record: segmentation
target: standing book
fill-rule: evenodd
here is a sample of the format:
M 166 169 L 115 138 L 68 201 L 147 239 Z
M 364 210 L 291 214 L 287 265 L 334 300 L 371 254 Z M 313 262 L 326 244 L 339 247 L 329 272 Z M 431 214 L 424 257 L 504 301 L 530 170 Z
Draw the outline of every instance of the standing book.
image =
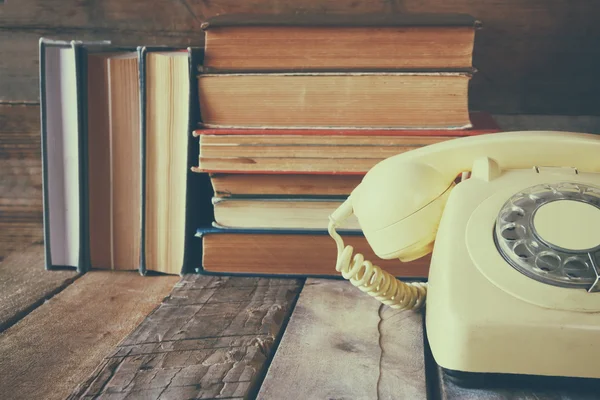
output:
M 140 273 L 145 274 L 149 271 L 173 274 L 179 274 L 188 270 L 187 265 L 194 264 L 197 250 L 192 242 L 197 226 L 205 224 L 212 219 L 212 209 L 209 204 L 212 191 L 208 177 L 192 173 L 191 168 L 198 158 L 198 148 L 194 144 L 193 129 L 197 126 L 198 117 L 196 108 L 190 105 L 198 103 L 195 76 L 196 67 L 203 53 L 191 48 L 183 51 L 177 49 L 140 47 L 141 104 L 142 160 L 142 228 Z M 206 198 L 206 205 L 202 207 L 202 198 Z
M 84 56 L 86 81 L 85 92 L 87 106 L 84 113 L 87 123 L 85 124 L 87 143 L 87 179 L 90 269 L 128 270 L 139 267 L 140 219 L 140 201 L 141 181 L 140 174 L 139 81 L 139 59 L 135 48 L 124 49 L 106 48 L 102 51 L 84 48 Z
M 86 175 L 86 143 L 83 112 L 85 100 L 82 96 L 83 77 L 81 51 L 84 41 L 59 41 L 41 38 L 39 42 L 40 105 L 43 191 L 43 215 L 46 269 L 65 267 L 76 268 L 78 272 L 85 272 L 89 268 Z M 110 42 L 85 42 L 94 46 L 94 44 L 105 45 Z

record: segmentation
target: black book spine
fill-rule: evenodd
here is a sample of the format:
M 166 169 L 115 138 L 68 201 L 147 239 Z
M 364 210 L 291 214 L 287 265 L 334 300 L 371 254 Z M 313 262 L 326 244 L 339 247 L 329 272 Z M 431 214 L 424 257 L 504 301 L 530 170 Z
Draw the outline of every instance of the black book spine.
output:
M 52 269 L 52 265 L 50 241 L 50 225 L 48 197 L 48 175 L 47 142 L 47 129 L 46 88 L 45 63 L 46 39 L 41 38 L 39 42 L 39 66 L 40 112 L 41 138 L 42 175 L 43 209 L 43 232 L 45 247 L 44 251 L 45 257 L 45 267 L 48 271 Z
M 146 231 L 146 145 L 146 57 L 147 49 L 144 45 L 137 48 L 138 56 L 139 75 L 138 77 L 139 81 L 140 99 L 139 98 L 140 110 L 140 163 L 141 180 L 140 189 L 141 203 L 140 212 L 140 231 L 141 229 L 140 240 L 139 273 L 144 276 L 147 272 L 146 265 L 145 235 Z
M 184 259 L 181 271 L 182 274 L 201 270 L 202 258 L 202 239 L 195 236 L 198 226 L 210 226 L 214 218 L 214 210 L 211 200 L 214 195 L 213 189 L 208 174 L 200 174 L 192 171 L 192 167 L 197 166 L 199 151 L 198 137 L 194 137 L 193 132 L 197 127 L 200 120 L 200 113 L 197 77 L 198 73 L 198 67 L 202 65 L 204 53 L 202 49 L 188 48 L 189 56 L 189 73 L 190 85 L 189 102 L 188 139 L 188 155 L 186 185 L 186 214 Z
M 88 153 L 87 144 L 88 144 L 87 135 L 87 65 L 85 53 L 80 42 L 72 42 L 72 46 L 74 50 L 76 78 L 77 102 L 78 143 L 79 163 L 79 208 L 80 212 L 79 225 L 79 259 L 77 270 L 80 274 L 88 271 L 90 267 L 89 237 L 89 212 L 88 189 L 88 164 L 87 159 Z

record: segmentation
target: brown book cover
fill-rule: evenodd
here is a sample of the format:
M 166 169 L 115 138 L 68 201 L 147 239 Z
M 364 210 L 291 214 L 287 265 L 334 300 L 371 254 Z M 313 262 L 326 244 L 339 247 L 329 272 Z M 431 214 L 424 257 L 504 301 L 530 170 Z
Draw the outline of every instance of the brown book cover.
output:
M 464 14 L 381 14 L 328 15 L 302 14 L 280 15 L 222 15 L 211 18 L 202 24 L 206 37 L 205 43 L 206 53 L 204 68 L 209 71 L 333 71 L 404 70 L 427 69 L 432 70 L 471 68 L 475 30 L 482 24 L 471 16 Z
M 248 174 L 226 173 L 215 173 L 210 175 L 210 179 L 215 195 L 219 197 L 244 196 L 346 196 L 362 181 L 363 175 L 334 175 L 302 174 Z
M 124 51 L 119 52 L 105 51 L 87 54 L 87 137 L 89 208 L 89 246 L 90 268 L 95 269 L 134 270 L 139 268 L 139 261 L 141 234 L 140 196 L 141 188 L 141 169 L 139 113 L 140 104 L 139 93 L 139 59 L 136 51 Z
M 315 158 L 341 159 L 386 158 L 413 149 L 454 139 L 450 136 L 369 136 L 308 135 L 304 136 L 294 135 L 274 135 L 201 135 L 200 140 L 200 158 L 269 158 L 273 157 L 294 159 Z
M 330 277 L 341 276 L 335 269 L 337 257 L 337 250 L 334 240 L 324 231 L 280 231 L 258 230 L 260 231 L 209 228 L 205 230 L 198 230 L 196 236 L 201 237 L 203 244 L 202 269 L 204 273 L 215 274 L 283 275 L 296 276 L 321 276 Z M 396 260 L 383 260 L 376 256 L 361 233 L 341 231 L 341 234 L 346 245 L 352 245 L 355 251 L 364 255 L 366 259 L 381 267 L 396 277 L 405 278 L 427 278 L 430 262 L 430 255 L 405 263 Z
M 471 128 L 468 105 L 468 86 L 472 72 L 449 73 L 437 72 L 337 73 L 280 73 L 258 74 L 199 74 L 198 82 L 201 122 L 204 128 L 257 128 L 270 127 L 284 129 L 314 128 L 399 129 L 449 129 L 458 130 Z

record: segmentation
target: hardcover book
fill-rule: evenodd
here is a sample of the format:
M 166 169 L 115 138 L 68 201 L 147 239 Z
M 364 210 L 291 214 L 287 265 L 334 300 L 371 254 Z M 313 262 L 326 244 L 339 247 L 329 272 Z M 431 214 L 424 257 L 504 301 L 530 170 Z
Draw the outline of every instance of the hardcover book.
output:
M 86 170 L 86 153 L 85 120 L 83 116 L 85 105 L 83 93 L 85 87 L 81 53 L 82 45 L 106 45 L 110 42 L 57 41 L 42 37 L 39 42 L 40 105 L 43 193 L 43 216 L 46 270 L 61 267 L 72 267 L 83 273 L 89 268 L 88 241 Z
M 228 229 L 215 227 L 198 229 L 196 236 L 202 239 L 203 254 L 201 267 L 197 270 L 205 274 L 216 274 L 264 276 L 338 277 L 342 276 L 335 269 L 337 254 L 335 243 L 325 230 L 314 229 L 308 230 L 280 229 L 276 230 Z M 396 260 L 383 260 L 376 256 L 360 231 L 348 231 L 342 233 L 346 244 L 353 246 L 356 252 L 360 253 L 395 276 L 405 278 L 427 278 L 431 255 L 406 263 Z
M 471 67 L 475 32 L 482 24 L 471 16 L 463 14 L 395 14 L 317 15 L 299 13 L 291 15 L 243 15 L 229 14 L 212 17 L 202 24 L 206 37 L 206 56 L 204 67 L 207 71 L 252 72 L 281 71 L 382 71 L 395 69 L 414 70 L 434 70 L 467 69 Z
M 274 194 L 272 186 L 277 178 L 259 178 L 254 175 L 280 174 L 282 182 L 288 179 L 282 175 L 296 176 L 325 175 L 334 180 L 341 174 L 362 176 L 378 162 L 386 158 L 412 149 L 463 136 L 471 136 L 499 132 L 499 127 L 490 114 L 483 112 L 471 112 L 473 128 L 460 130 L 410 130 L 348 129 L 334 130 L 312 129 L 196 129 L 193 134 L 199 137 L 199 153 L 198 166 L 192 169 L 197 172 L 206 172 L 219 176 L 243 175 L 248 182 L 252 182 L 266 184 L 267 194 Z M 233 188 L 232 194 L 256 194 L 257 188 L 253 188 L 251 193 Z M 248 184 L 239 183 L 248 189 Z M 324 183 L 324 178 L 318 178 Z
M 213 198 L 215 221 L 220 227 L 235 228 L 262 229 L 326 229 L 329 222 L 328 216 L 336 210 L 345 200 L 347 196 L 333 197 L 326 196 L 297 198 L 255 196 L 244 198 L 233 197 L 227 198 Z M 352 215 L 343 228 L 353 230 L 361 230 L 356 217 Z
M 468 85 L 474 71 L 460 72 L 384 72 L 271 73 L 257 74 L 199 74 L 198 85 L 202 126 L 208 128 L 271 128 L 288 129 L 311 128 L 342 129 L 466 129 L 472 126 L 469 116 L 468 103 Z
M 213 217 L 210 201 L 211 187 L 207 176 L 192 173 L 191 168 L 198 156 L 198 150 L 192 132 L 198 121 L 197 109 L 191 105 L 198 103 L 195 77 L 196 66 L 201 62 L 202 52 L 192 50 L 182 51 L 176 49 L 140 47 L 142 85 L 141 103 L 142 155 L 142 177 L 144 183 L 142 194 L 142 234 L 140 271 L 144 274 L 148 271 L 179 274 L 186 269 L 185 265 L 194 263 L 196 247 L 192 242 L 196 228 L 200 225 L 208 225 Z

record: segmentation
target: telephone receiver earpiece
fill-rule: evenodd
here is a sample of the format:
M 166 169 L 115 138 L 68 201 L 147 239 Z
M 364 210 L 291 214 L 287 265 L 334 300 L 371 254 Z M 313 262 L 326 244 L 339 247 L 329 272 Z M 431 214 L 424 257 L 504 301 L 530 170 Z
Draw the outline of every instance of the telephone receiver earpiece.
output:
M 368 242 L 378 257 L 385 259 L 398 258 L 405 263 L 424 256 L 432 251 L 437 229 L 449 194 L 454 185 L 454 179 L 448 181 L 445 176 L 430 165 L 412 161 L 395 163 L 391 158 L 389 164 L 394 163 L 393 168 L 383 162 L 371 171 L 350 196 L 354 212 L 361 224 L 362 229 Z
M 385 259 L 397 258 L 403 261 L 410 261 L 421 257 L 431 252 L 444 208 L 458 175 L 462 172 L 471 171 L 474 163 L 481 162 L 484 180 L 499 174 L 502 169 L 520 169 L 538 166 L 554 166 L 577 167 L 578 171 L 600 172 L 600 139 L 598 135 L 566 132 L 527 131 L 523 132 L 506 132 L 459 138 L 427 146 L 388 158 L 375 165 L 352 192 L 348 198 L 330 217 L 329 232 L 336 242 L 338 250 L 336 269 L 356 286 L 394 308 L 419 308 L 424 302 L 426 286 L 416 283 L 403 284 L 358 254 L 353 257 L 351 246 L 344 247 L 343 242 L 336 230 L 349 215 L 355 214 L 366 239 L 378 257 Z

